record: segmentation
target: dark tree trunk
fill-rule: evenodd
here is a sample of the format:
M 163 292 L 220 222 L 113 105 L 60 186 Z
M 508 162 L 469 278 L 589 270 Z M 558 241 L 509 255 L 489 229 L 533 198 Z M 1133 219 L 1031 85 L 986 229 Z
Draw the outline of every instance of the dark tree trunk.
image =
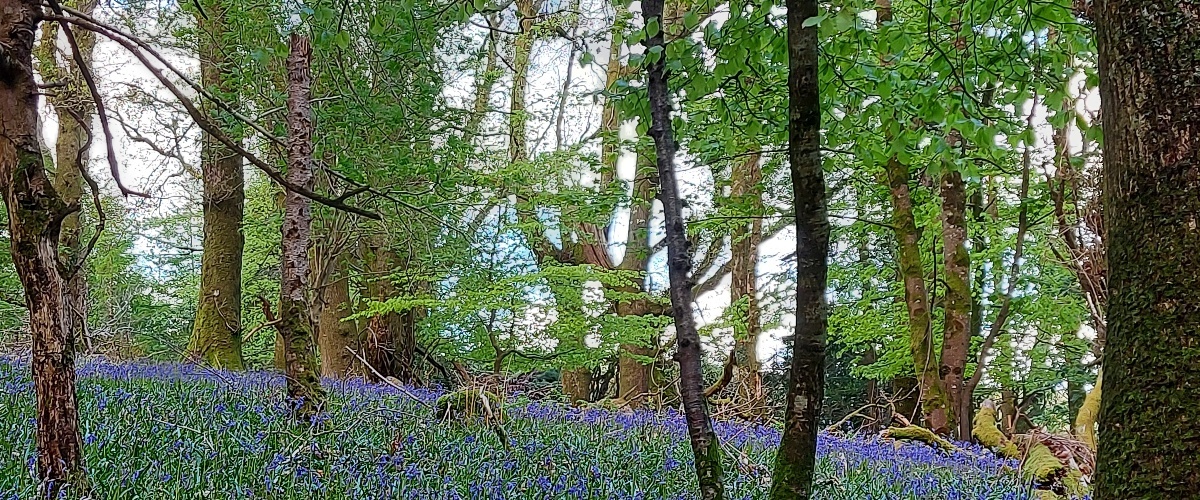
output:
M 198 305 L 188 350 L 188 358 L 223 368 L 240 369 L 244 367 L 241 349 L 241 281 L 244 240 L 242 229 L 244 194 L 242 158 L 223 146 L 212 134 L 202 133 L 201 150 L 201 163 L 203 190 L 203 248 Z M 231 49 L 224 44 L 225 0 L 202 1 L 204 12 L 196 15 L 199 29 L 201 84 L 218 96 L 232 94 L 227 56 Z M 217 111 L 216 104 L 204 102 L 205 111 L 211 115 Z
M 78 426 L 73 339 L 64 322 L 63 283 L 58 267 L 58 253 L 61 222 L 79 206 L 68 207 L 61 199 L 47 176 L 38 139 L 37 103 L 38 89 L 33 76 L 32 53 L 40 9 L 38 1 L 0 0 L 0 186 L 8 213 L 10 246 L 13 263 L 23 287 L 32 338 L 32 368 L 36 400 L 36 422 L 37 472 L 44 495 L 56 499 L 60 490 L 73 483 L 76 489 L 86 486 L 82 450 Z
M 298 416 L 307 417 L 322 411 L 325 401 L 325 394 L 320 382 L 312 319 L 309 309 L 308 289 L 310 265 L 308 250 L 311 240 L 312 217 L 310 200 L 288 189 L 286 193 L 282 231 L 281 275 L 278 331 L 283 342 L 288 398 L 292 400 Z M 314 126 L 310 100 L 311 77 L 310 64 L 312 49 L 307 37 L 293 33 L 290 38 L 290 53 L 287 59 L 288 85 L 287 109 L 288 145 L 288 167 L 286 178 L 290 184 L 312 190 L 313 184 L 312 159 L 313 149 L 312 135 Z
M 1109 289 L 1095 499 L 1200 498 L 1200 419 L 1196 416 L 1200 395 L 1200 245 L 1200 53 L 1200 4 L 1193 1 L 1101 0 L 1096 9 L 1102 120 L 1104 136 L 1104 210 L 1108 241 Z
M 691 254 L 675 173 L 676 144 L 672 129 L 669 79 L 665 67 L 666 56 L 663 30 L 659 29 L 648 37 L 645 43 L 648 53 L 657 50 L 659 56 L 647 65 L 648 83 L 647 87 L 651 116 L 649 135 L 653 138 L 660 184 L 659 189 L 664 212 L 670 296 L 677 337 L 675 358 L 680 364 L 680 386 L 685 418 L 695 459 L 701 498 L 705 500 L 720 499 L 724 497 L 722 477 L 721 448 L 709 418 L 701 362 L 701 345 L 692 311 Z M 654 22 L 663 27 L 663 0 L 647 0 L 642 3 L 643 16 L 647 24 Z
M 365 337 L 364 358 L 382 377 L 393 377 L 407 384 L 414 381 L 415 332 L 417 324 L 425 313 L 422 309 L 416 308 L 401 312 L 390 312 L 374 316 L 369 321 Z M 369 269 L 373 277 L 368 284 L 368 294 L 379 301 L 385 301 L 395 296 L 398 292 L 390 276 L 397 269 L 408 269 L 409 260 L 400 261 L 390 247 L 391 243 L 383 232 L 369 240 L 366 258 Z M 367 370 L 368 378 L 375 380 L 378 376 L 371 370 Z
M 818 66 L 817 27 L 803 27 L 805 20 L 818 15 L 817 0 L 787 0 L 789 120 L 788 152 L 796 227 L 796 263 L 797 267 L 795 329 L 792 341 L 792 354 L 783 435 L 776 459 L 774 477 L 770 496 L 772 500 L 809 499 L 812 494 L 812 480 L 816 463 L 817 435 L 824 388 L 825 348 L 827 321 L 826 293 L 828 268 L 829 234 L 825 181 L 820 153 L 820 128 L 821 116 Z

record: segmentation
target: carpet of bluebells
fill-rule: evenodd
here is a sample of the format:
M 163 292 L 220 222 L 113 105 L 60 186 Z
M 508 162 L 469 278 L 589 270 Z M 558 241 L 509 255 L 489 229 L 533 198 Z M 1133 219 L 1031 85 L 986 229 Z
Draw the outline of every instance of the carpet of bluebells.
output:
M 407 393 L 358 381 L 326 381 L 331 401 L 326 417 L 304 424 L 294 423 L 282 401 L 282 379 L 278 374 L 217 372 L 184 365 L 86 363 L 78 368 L 83 441 L 94 498 L 192 499 L 269 498 L 275 499 L 348 498 L 443 499 L 671 499 L 695 497 L 694 475 L 684 425 L 680 414 L 573 409 L 558 404 L 522 401 L 518 394 L 507 406 L 510 447 L 508 451 L 489 428 L 439 421 L 428 405 L 440 392 L 413 388 Z M 1012 472 L 1014 465 L 976 448 L 951 456 L 917 444 L 899 445 L 870 438 L 821 437 L 816 499 L 945 500 L 974 499 L 1014 500 L 1031 498 L 1029 490 Z M 34 395 L 27 362 L 0 358 L 0 500 L 34 497 Z M 728 499 L 766 498 L 778 429 L 719 422 L 716 428 L 725 448 Z

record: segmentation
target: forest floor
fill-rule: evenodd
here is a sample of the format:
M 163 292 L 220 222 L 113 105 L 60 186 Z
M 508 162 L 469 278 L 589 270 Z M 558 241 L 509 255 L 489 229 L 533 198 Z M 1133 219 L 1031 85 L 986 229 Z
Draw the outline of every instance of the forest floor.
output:
M 325 381 L 331 395 L 327 414 L 317 421 L 296 424 L 282 400 L 282 377 L 266 372 L 228 373 L 175 364 L 113 364 L 89 361 L 78 369 L 83 438 L 93 498 L 193 499 L 273 498 L 536 499 L 692 499 L 695 490 L 690 451 L 682 418 L 677 413 L 615 412 L 512 399 L 505 405 L 508 450 L 487 426 L 443 421 L 431 409 L 440 392 L 416 388 L 403 391 L 356 381 Z M 918 444 L 899 444 L 872 437 L 821 436 L 817 499 L 978 499 L 1015 500 L 1033 497 L 1013 471 L 1015 465 L 976 448 L 949 455 Z M 0 500 L 34 497 L 34 392 L 25 361 L 0 359 Z M 776 428 L 719 422 L 716 427 L 725 449 L 727 499 L 765 499 L 779 432 Z

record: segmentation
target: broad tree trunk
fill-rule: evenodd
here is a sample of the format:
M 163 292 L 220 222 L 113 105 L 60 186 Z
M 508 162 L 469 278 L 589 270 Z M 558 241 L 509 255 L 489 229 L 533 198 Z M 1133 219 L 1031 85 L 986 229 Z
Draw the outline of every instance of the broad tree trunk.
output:
M 816 464 L 817 435 L 824 391 L 827 314 L 826 298 L 830 228 L 828 219 L 825 181 L 820 153 L 820 132 L 821 114 L 818 72 L 818 39 L 816 26 L 804 27 L 806 20 L 819 14 L 816 0 L 787 0 L 788 82 L 789 102 L 788 152 L 796 227 L 796 261 L 797 269 L 795 327 L 783 435 L 776 459 L 771 500 L 809 499 L 812 494 L 812 480 Z
M 353 313 L 351 304 L 347 260 L 345 253 L 331 257 L 333 268 L 318 292 L 318 300 L 321 305 L 318 317 L 318 342 L 321 359 L 322 374 L 327 377 L 344 378 L 363 372 L 356 357 L 347 348 L 359 353 L 361 341 L 357 321 L 348 321 L 344 320 Z
M 40 9 L 39 2 L 23 0 L 0 0 L 0 165 L 0 185 L 9 219 L 10 252 L 24 292 L 32 340 L 32 367 L 36 404 L 37 475 L 42 484 L 42 494 L 56 499 L 60 490 L 72 483 L 79 492 L 86 489 L 75 382 L 74 339 L 64 323 L 63 285 L 58 266 L 60 223 L 72 211 L 61 199 L 47 176 L 38 139 L 37 98 L 39 92 L 33 76 L 32 53 Z
M 633 183 L 633 191 L 630 202 L 630 214 L 625 254 L 618 269 L 642 273 L 634 282 L 634 286 L 618 291 L 628 293 L 645 293 L 645 275 L 650 256 L 649 222 L 658 179 L 657 169 L 645 155 L 639 155 Z M 656 329 L 638 342 L 623 343 L 620 347 L 618 370 L 618 397 L 625 399 L 635 408 L 647 402 L 645 395 L 653 392 L 653 372 L 654 362 L 645 360 L 657 356 L 661 332 Z M 616 311 L 619 316 L 628 317 L 646 316 L 655 312 L 650 301 L 643 299 L 617 303 Z M 610 166 L 615 171 L 618 152 L 613 144 L 606 161 L 606 168 Z M 617 134 L 615 114 L 612 132 Z
M 724 496 L 720 445 L 709 418 L 701 362 L 701 345 L 692 311 L 691 254 L 675 172 L 676 145 L 672 127 L 669 79 L 665 67 L 666 54 L 663 29 L 647 37 L 645 44 L 647 51 L 660 50 L 660 56 L 647 65 L 648 83 L 647 87 L 651 116 L 649 134 L 654 141 L 664 215 L 667 247 L 667 262 L 672 310 L 676 327 L 677 349 L 675 356 L 680 365 L 680 386 L 685 418 L 689 433 L 698 478 L 700 497 L 705 500 L 720 499 Z M 645 0 L 642 4 L 643 17 L 648 25 L 652 21 L 663 27 L 663 0 Z
M 280 299 L 277 329 L 283 342 L 288 398 L 292 400 L 298 416 L 307 417 L 322 411 L 325 401 L 325 394 L 319 378 L 320 371 L 315 347 L 312 317 L 309 311 L 308 289 L 310 266 L 308 251 L 311 240 L 312 217 L 310 200 L 290 190 L 286 191 L 282 235 Z M 312 137 L 314 126 L 310 98 L 311 79 L 310 64 L 312 49 L 307 37 L 293 33 L 290 38 L 290 53 L 286 61 L 288 76 L 287 120 L 288 134 L 288 167 L 286 178 L 289 183 L 311 190 L 314 185 L 312 167 L 313 142 Z
M 402 312 L 390 312 L 372 317 L 367 326 L 364 349 L 364 358 L 382 377 L 393 377 L 405 383 L 414 382 L 415 333 L 417 324 L 424 313 L 419 308 Z M 390 247 L 391 243 L 384 232 L 369 239 L 366 260 L 372 277 L 368 283 L 368 294 L 376 300 L 385 301 L 399 293 L 391 279 L 391 272 L 408 267 L 407 259 L 400 259 Z M 375 380 L 378 376 L 368 369 L 368 378 Z
M 741 323 L 735 330 L 733 356 L 733 381 L 734 392 L 733 404 L 744 417 L 757 418 L 764 416 L 766 408 L 762 382 L 761 365 L 757 351 L 759 337 L 761 333 L 761 314 L 757 297 L 757 274 L 758 248 L 762 239 L 762 219 L 758 216 L 762 211 L 760 154 L 754 152 L 733 165 L 731 195 L 733 204 L 744 207 L 749 207 L 753 214 L 749 221 L 734 229 L 731 236 L 731 302 L 746 301 Z M 754 145 L 752 150 L 757 151 L 758 146 Z
M 244 183 L 241 157 L 230 151 L 209 133 L 201 133 L 201 163 L 203 190 L 203 248 L 198 305 L 188 350 L 188 358 L 223 368 L 240 369 L 244 367 L 241 349 L 241 281 L 244 238 L 242 231 L 244 200 Z M 203 1 L 204 12 L 196 16 L 199 29 L 199 56 L 202 85 L 219 96 L 232 93 L 227 57 L 230 48 L 224 44 L 224 0 Z M 211 115 L 217 111 L 215 104 L 206 101 L 203 108 Z
M 1200 498 L 1200 422 L 1196 410 L 1200 395 L 1200 215 L 1200 55 L 1200 6 L 1194 2 L 1138 0 L 1101 0 L 1097 5 L 1097 31 L 1104 140 L 1104 209 L 1108 240 L 1109 292 L 1095 497 L 1099 500 L 1143 498 Z

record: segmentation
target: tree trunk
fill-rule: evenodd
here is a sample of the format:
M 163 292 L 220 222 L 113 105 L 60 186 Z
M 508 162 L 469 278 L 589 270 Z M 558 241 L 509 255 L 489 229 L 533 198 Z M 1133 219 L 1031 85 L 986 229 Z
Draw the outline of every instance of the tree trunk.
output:
M 915 223 L 912 198 L 909 183 L 910 175 L 908 167 L 894 157 L 889 160 L 886 169 L 893 207 L 892 225 L 897 238 L 900 276 L 904 284 L 904 293 L 908 314 L 910 343 L 915 369 L 920 386 L 922 414 L 926 427 L 941 435 L 948 435 L 952 428 L 949 400 L 940 376 L 931 331 L 931 319 L 919 243 L 921 238 Z
M 509 116 L 509 158 L 513 161 L 524 161 L 528 159 L 526 94 L 528 89 L 528 72 L 533 42 L 535 35 L 533 26 L 538 14 L 534 0 L 516 0 L 519 30 L 514 42 L 512 63 L 513 73 L 513 84 Z
M 731 303 L 745 301 L 745 308 L 740 323 L 734 330 L 733 369 L 733 385 L 735 392 L 732 405 L 744 416 L 755 419 L 765 416 L 765 398 L 762 385 L 761 365 L 757 351 L 759 337 L 761 333 L 761 312 L 759 308 L 757 294 L 757 272 L 758 248 L 762 239 L 762 220 L 759 216 L 763 211 L 761 194 L 762 182 L 758 145 L 752 145 L 754 153 L 735 163 L 732 174 L 731 201 L 737 206 L 748 207 L 752 213 L 749 222 L 734 228 L 731 237 Z
M 650 256 L 649 222 L 658 178 L 657 170 L 646 155 L 639 155 L 633 183 L 633 191 L 630 202 L 630 214 L 625 254 L 618 269 L 639 272 L 639 277 L 633 280 L 635 286 L 617 291 L 628 293 L 645 293 L 645 275 Z M 637 342 L 623 343 L 620 347 L 618 370 L 618 397 L 626 399 L 634 409 L 646 402 L 646 395 L 653 391 L 653 361 L 645 360 L 657 356 L 661 333 L 656 329 Z M 638 317 L 650 315 L 654 312 L 649 301 L 642 298 L 617 304 L 616 313 L 623 317 Z M 618 152 L 614 143 L 605 163 L 615 171 Z M 612 134 L 617 133 L 614 116 Z
M 826 298 L 830 228 L 828 219 L 825 181 L 820 152 L 820 132 L 821 114 L 818 72 L 818 39 L 816 26 L 803 27 L 805 22 L 818 14 L 817 0 L 787 0 L 787 22 L 789 111 L 788 152 L 796 227 L 796 263 L 797 269 L 795 327 L 783 435 L 777 456 L 770 498 L 774 500 L 809 499 L 812 494 L 812 480 L 816 464 L 817 435 L 824 389 L 827 316 Z
M 357 321 L 345 321 L 352 312 L 347 260 L 346 254 L 331 256 L 333 268 L 319 292 L 320 312 L 318 316 L 318 341 L 321 358 L 322 374 L 327 377 L 344 378 L 363 372 L 356 357 L 347 348 L 359 353 L 361 344 Z
M 201 133 L 201 163 L 203 190 L 203 248 L 198 306 L 188 349 L 188 358 L 227 369 L 242 369 L 244 365 L 241 350 L 241 281 L 244 238 L 242 231 L 244 200 L 242 158 L 226 148 L 211 134 Z M 202 85 L 219 96 L 233 93 L 232 84 L 227 81 L 230 62 L 225 58 L 230 48 L 224 44 L 224 0 L 204 1 L 204 13 L 197 13 L 198 26 L 201 32 L 199 54 Z M 206 102 L 204 108 L 211 115 L 218 111 L 214 103 Z
M 663 29 L 659 29 L 647 37 L 645 45 L 648 52 L 658 51 L 659 58 L 649 60 L 647 67 L 648 83 L 647 87 L 651 116 L 649 133 L 654 142 L 665 223 L 665 237 L 667 244 L 667 262 L 672 310 L 676 328 L 677 348 L 675 356 L 680 365 L 680 386 L 685 418 L 695 459 L 700 495 L 703 500 L 721 499 L 724 495 L 722 477 L 721 448 L 709 418 L 701 362 L 701 345 L 692 311 L 691 268 L 690 245 L 682 213 L 682 204 L 675 175 L 676 144 L 672 128 L 670 93 L 665 65 L 666 54 Z M 645 0 L 642 4 L 643 16 L 648 26 L 652 21 L 663 27 L 663 0 Z
M 464 140 L 473 141 L 478 135 L 481 124 L 487 113 L 492 90 L 500 75 L 497 67 L 498 53 L 497 34 L 491 33 L 485 43 L 486 52 L 484 68 L 475 77 L 475 94 L 473 100 L 472 111 L 463 130 Z M 487 17 L 489 26 L 498 28 L 499 18 L 494 14 Z
M 64 204 L 47 176 L 38 139 L 37 98 L 39 91 L 34 79 L 32 53 L 40 10 L 39 2 L 20 0 L 0 0 L 0 184 L 8 214 L 10 247 L 13 263 L 23 287 L 32 338 L 32 367 L 36 404 L 37 474 L 43 488 L 40 494 L 57 499 L 60 490 L 71 485 L 80 493 L 86 491 L 76 394 L 73 338 L 64 323 L 63 285 L 58 266 L 58 251 L 61 221 L 76 208 Z
M 311 240 L 312 217 L 310 200 L 288 189 L 286 193 L 282 231 L 280 302 L 277 329 L 283 342 L 288 395 L 298 416 L 309 417 L 322 411 L 325 401 L 325 394 L 319 377 L 320 371 L 315 350 L 312 317 L 309 311 L 308 289 L 310 266 L 308 251 Z M 311 82 L 310 63 L 312 48 L 307 37 L 293 33 L 290 38 L 290 53 L 286 61 L 288 76 L 287 120 L 288 134 L 288 167 L 286 178 L 289 183 L 311 190 L 314 185 L 312 167 L 313 142 L 312 135 L 314 126 L 310 98 Z
M 415 332 L 417 323 L 423 314 L 418 308 L 402 312 L 390 312 L 372 317 L 368 323 L 364 348 L 364 357 L 370 365 L 384 377 L 393 377 L 407 384 L 414 381 Z M 368 294 L 376 300 L 385 301 L 399 293 L 391 279 L 391 274 L 398 268 L 407 268 L 407 262 L 400 262 L 390 246 L 390 242 L 386 233 L 382 232 L 368 240 L 369 247 L 366 259 L 372 277 L 368 284 Z M 368 377 L 374 381 L 377 377 L 372 370 L 367 370 Z
M 1167 2 L 1144 0 L 1103 0 L 1096 5 L 1102 123 L 1104 135 L 1104 210 L 1108 241 L 1109 290 L 1095 498 L 1101 500 L 1140 498 L 1200 498 L 1200 422 L 1195 411 L 1200 397 L 1200 256 L 1200 143 L 1200 7 L 1196 2 Z
M 971 395 L 964 393 L 964 374 L 969 352 L 971 311 L 970 256 L 966 247 L 967 233 L 965 216 L 966 210 L 966 193 L 965 184 L 959 172 L 947 170 L 942 176 L 941 186 L 944 277 L 946 284 L 942 349 L 940 359 L 939 375 L 948 397 L 951 412 L 949 425 L 952 432 L 957 422 L 957 438 L 969 441 L 971 434 L 971 415 L 973 408 Z
M 94 115 L 94 105 L 90 91 L 69 49 L 63 61 L 58 61 L 57 52 L 58 29 L 56 24 L 48 23 L 43 27 L 41 44 L 38 50 L 38 67 L 44 81 L 65 83 L 47 99 L 56 111 L 58 126 L 54 188 L 67 206 L 79 205 L 83 194 L 83 174 L 89 163 L 91 139 L 91 121 Z M 86 272 L 74 272 L 64 286 L 64 324 L 70 331 L 72 337 L 83 346 L 90 346 L 90 339 L 86 339 L 88 310 Z M 60 244 L 60 261 L 64 269 L 72 270 L 82 266 L 83 252 L 81 214 L 80 209 L 64 218 L 61 225 Z M 95 33 L 85 30 L 72 30 L 81 57 L 90 68 L 96 39 Z M 66 2 L 89 16 L 97 6 L 97 0 Z

